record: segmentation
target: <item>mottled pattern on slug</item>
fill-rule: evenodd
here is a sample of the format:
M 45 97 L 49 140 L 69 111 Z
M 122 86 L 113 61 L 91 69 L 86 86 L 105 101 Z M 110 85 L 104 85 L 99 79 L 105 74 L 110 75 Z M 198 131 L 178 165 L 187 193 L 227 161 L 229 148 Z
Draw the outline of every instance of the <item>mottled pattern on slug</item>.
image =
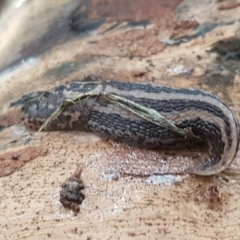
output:
M 205 162 L 187 170 L 188 172 L 203 175 L 208 175 L 215 174 L 225 169 L 232 161 L 238 149 L 239 141 L 239 125 L 238 121 L 229 108 L 219 99 L 215 96 L 200 90 L 188 89 L 177 89 L 169 87 L 142 83 L 132 83 L 112 81 L 89 76 L 81 81 L 75 82 L 68 85 L 58 87 L 52 90 L 40 93 L 35 97 L 26 102 L 23 108 L 23 121 L 27 127 L 38 130 L 44 123 L 61 105 L 64 100 L 69 99 L 74 99 L 80 95 L 94 94 L 94 98 L 85 98 L 70 106 L 63 110 L 60 115 L 50 122 L 44 130 L 73 130 L 88 131 L 120 141 L 139 146 L 149 148 L 167 148 L 175 146 L 183 146 L 193 144 L 207 144 L 209 148 L 209 157 Z M 118 96 L 132 101 L 145 107 L 153 109 L 160 113 L 163 117 L 182 129 L 190 129 L 193 133 L 201 138 L 200 142 L 195 139 L 187 138 L 163 127 L 150 122 L 125 109 L 102 96 L 103 93 Z

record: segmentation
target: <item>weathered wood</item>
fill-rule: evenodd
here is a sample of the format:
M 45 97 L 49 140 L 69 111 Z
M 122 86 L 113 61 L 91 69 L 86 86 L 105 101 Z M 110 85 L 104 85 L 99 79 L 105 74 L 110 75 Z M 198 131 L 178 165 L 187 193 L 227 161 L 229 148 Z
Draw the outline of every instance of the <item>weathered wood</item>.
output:
M 177 183 L 168 185 L 154 185 L 142 177 L 120 176 L 107 174 L 109 159 L 114 159 L 114 153 L 122 147 L 89 133 L 67 132 L 41 132 L 37 138 L 25 145 L 30 133 L 19 124 L 21 103 L 17 101 L 25 94 L 46 89 L 78 79 L 89 74 L 95 74 L 124 81 L 152 82 L 180 87 L 192 87 L 204 89 L 216 94 L 230 105 L 239 118 L 240 101 L 239 21 L 240 9 L 238 1 L 213 2 L 205 1 L 162 1 L 158 0 L 144 1 L 114 1 L 82 1 L 79 8 L 79 1 L 60 0 L 62 1 L 28 1 L 18 8 L 17 1 L 9 2 L 2 10 L 0 21 L 1 42 L 0 47 L 0 106 L 0 209 L 0 239 L 134 239 L 239 239 L 240 212 L 239 185 L 240 178 L 236 173 L 204 178 L 189 176 Z M 84 193 L 86 197 L 76 216 L 70 211 L 63 208 L 58 200 L 61 184 L 77 170 L 78 164 L 83 168 L 82 179 L 85 185 Z M 233 165 L 239 166 L 240 154 L 239 152 Z M 226 175 L 229 182 L 224 181 Z

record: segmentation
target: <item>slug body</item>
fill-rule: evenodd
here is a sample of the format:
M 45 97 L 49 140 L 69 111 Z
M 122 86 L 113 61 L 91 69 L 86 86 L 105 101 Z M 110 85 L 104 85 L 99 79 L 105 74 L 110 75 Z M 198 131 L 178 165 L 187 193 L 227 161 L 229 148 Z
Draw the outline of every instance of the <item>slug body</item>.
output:
M 26 126 L 37 131 L 44 123 L 61 105 L 64 100 L 75 98 L 80 95 L 95 94 L 94 98 L 86 98 L 66 108 L 43 129 L 50 131 L 59 130 L 72 130 L 89 131 L 120 141 L 148 148 L 161 148 L 191 144 L 194 140 L 182 136 L 168 129 L 145 120 L 133 113 L 125 109 L 102 97 L 103 93 L 118 96 L 159 112 L 163 117 L 182 129 L 191 129 L 193 134 L 200 137 L 209 147 L 209 158 L 204 162 L 193 168 L 187 170 L 187 172 L 202 175 L 210 175 L 218 173 L 225 169 L 233 160 L 238 149 L 239 141 L 239 123 L 230 109 L 220 100 L 215 96 L 201 90 L 187 89 L 180 89 L 163 86 L 140 83 L 133 83 L 110 81 L 103 81 L 100 79 L 92 77 L 87 77 L 81 81 L 58 87 L 52 90 L 44 92 L 40 92 L 26 103 L 23 108 L 23 121 Z

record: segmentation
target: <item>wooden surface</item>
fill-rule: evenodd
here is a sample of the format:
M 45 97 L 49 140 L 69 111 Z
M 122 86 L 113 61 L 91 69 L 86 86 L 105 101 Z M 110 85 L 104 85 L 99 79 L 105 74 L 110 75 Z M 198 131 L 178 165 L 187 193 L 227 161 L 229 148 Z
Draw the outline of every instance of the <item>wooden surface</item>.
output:
M 192 87 L 207 90 L 217 95 L 229 105 L 239 118 L 240 102 L 240 51 L 240 10 L 240 1 L 173 1 L 156 0 L 144 1 L 112 1 L 66 1 L 20 1 L 14 0 L 1 7 L 0 24 L 1 39 L 0 46 L 0 179 L 0 239 L 198 239 L 240 239 L 239 229 L 240 225 L 240 198 L 239 175 L 227 172 L 217 176 L 202 178 L 194 176 L 167 176 L 163 183 L 152 181 L 145 177 L 110 175 L 108 169 L 109 159 L 114 158 L 114 153 L 119 146 L 113 142 L 104 140 L 90 133 L 62 132 L 40 133 L 36 139 L 25 145 L 29 133 L 20 123 L 20 105 L 16 105 L 23 95 L 36 91 L 44 90 L 76 80 L 89 74 L 126 81 L 148 82 L 180 87 Z M 78 166 L 83 167 L 82 178 L 85 185 L 84 193 L 86 197 L 77 216 L 60 206 L 59 197 L 60 185 L 77 170 Z M 233 164 L 237 167 L 240 160 L 239 152 Z

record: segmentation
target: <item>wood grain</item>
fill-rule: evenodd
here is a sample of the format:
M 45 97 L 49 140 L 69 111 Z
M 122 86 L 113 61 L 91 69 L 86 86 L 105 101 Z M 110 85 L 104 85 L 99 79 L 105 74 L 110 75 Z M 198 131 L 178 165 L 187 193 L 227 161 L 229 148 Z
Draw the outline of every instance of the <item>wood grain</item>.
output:
M 239 175 L 227 172 L 219 176 L 203 178 L 192 176 L 185 176 L 182 181 L 167 185 L 149 183 L 145 177 L 109 175 L 109 159 L 113 158 L 116 147 L 113 143 L 88 133 L 64 132 L 40 133 L 36 139 L 25 145 L 26 140 L 30 133 L 20 125 L 13 118 L 21 106 L 19 99 L 25 94 L 51 88 L 77 79 L 88 74 L 95 74 L 124 81 L 151 82 L 179 87 L 192 87 L 204 89 L 216 94 L 228 104 L 239 117 L 240 101 L 239 51 L 230 43 L 239 41 L 239 23 L 240 7 L 221 10 L 222 3 L 217 1 L 186 1 L 169 6 L 170 19 L 165 15 L 161 18 L 150 17 L 154 4 L 149 4 L 147 24 L 143 14 L 138 8 L 138 19 L 134 14 L 133 19 L 124 19 L 125 15 L 119 16 L 119 22 L 105 15 L 99 17 L 105 21 L 95 22 L 96 12 L 95 5 L 87 5 L 85 1 L 25 1 L 21 7 L 16 8 L 14 0 L 5 6 L 4 14 L 0 16 L 0 30 L 3 37 L 0 47 L 1 56 L 0 65 L 2 70 L 0 74 L 0 115 L 8 116 L 8 125 L 5 118 L 0 118 L 0 169 L 1 173 L 0 184 L 0 226 L 1 232 L 0 239 L 166 239 L 239 239 L 240 212 L 238 207 L 240 203 Z M 79 165 L 83 167 L 82 178 L 85 186 L 84 193 L 86 198 L 80 207 L 80 212 L 76 216 L 70 211 L 63 208 L 59 201 L 59 193 L 62 183 L 76 171 Z M 72 13 L 83 25 L 76 31 L 71 30 Z M 234 165 L 239 167 L 240 156 L 238 152 Z M 2 24 L 7 18 L 10 28 L 4 28 Z M 1 163 L 7 156 L 9 161 L 7 166 Z M 10 167 L 12 174 L 2 174 Z M 107 7 L 114 7 L 114 0 Z M 34 149 L 33 155 L 26 149 Z M 17 155 L 21 155 L 24 159 L 16 159 Z M 26 155 L 17 151 L 25 151 Z M 80 2 L 80 8 L 75 11 Z M 107 9 L 105 5 L 100 9 Z

